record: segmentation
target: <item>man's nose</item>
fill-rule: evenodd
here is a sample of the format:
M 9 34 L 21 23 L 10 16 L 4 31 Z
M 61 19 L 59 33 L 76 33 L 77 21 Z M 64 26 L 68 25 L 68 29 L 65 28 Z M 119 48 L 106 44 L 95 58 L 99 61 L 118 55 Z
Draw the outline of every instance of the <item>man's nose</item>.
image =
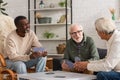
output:
M 74 34 L 77 36 L 81 35 L 77 32 Z

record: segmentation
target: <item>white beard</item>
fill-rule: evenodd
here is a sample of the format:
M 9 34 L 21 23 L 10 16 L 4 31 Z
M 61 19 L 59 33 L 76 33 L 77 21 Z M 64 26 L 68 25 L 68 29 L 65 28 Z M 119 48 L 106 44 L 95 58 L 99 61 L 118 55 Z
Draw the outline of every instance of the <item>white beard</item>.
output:
M 80 39 L 73 39 L 76 43 L 80 43 L 82 40 L 82 38 L 78 38 Z

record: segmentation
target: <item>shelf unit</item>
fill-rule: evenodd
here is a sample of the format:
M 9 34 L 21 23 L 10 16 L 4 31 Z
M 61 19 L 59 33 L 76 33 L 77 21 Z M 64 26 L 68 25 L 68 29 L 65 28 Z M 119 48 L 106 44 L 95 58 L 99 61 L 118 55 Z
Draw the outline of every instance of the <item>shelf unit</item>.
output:
M 47 23 L 45 24 L 32 24 L 30 25 L 41 26 L 59 26 L 66 25 L 66 23 L 49 23 L 51 24 Z M 69 26 L 71 23 L 68 23 Z
M 30 9 L 32 12 L 32 10 L 35 11 L 50 11 L 53 10 L 53 11 L 57 10 L 55 11 L 60 10 L 65 10 L 66 8 L 66 7 L 58 7 L 54 8 L 47 8 L 35 9 Z M 67 9 L 71 9 L 69 8 L 67 8 Z
M 33 28 L 34 26 L 34 30 L 36 34 L 39 39 L 39 40 L 42 44 L 48 51 L 48 53 L 55 54 L 53 53 L 57 53 L 56 49 L 56 45 L 57 46 L 61 43 L 66 43 L 66 42 L 68 39 L 68 27 L 71 23 L 72 25 L 72 0 L 66 0 L 66 4 L 65 2 L 66 6 L 65 7 L 61 7 L 57 6 L 56 8 L 56 6 L 53 8 L 45 7 L 47 8 L 38 8 L 38 4 L 37 0 L 28 0 L 28 18 L 31 24 L 30 24 Z M 52 16 L 53 21 L 50 23 L 46 23 L 40 24 L 38 23 L 36 18 L 35 16 L 36 12 L 40 12 L 43 16 L 49 15 L 49 16 L 53 15 Z M 48 39 L 44 38 L 43 33 L 46 31 L 54 32 L 55 34 L 54 38 L 52 38 Z M 61 14 L 63 14 L 64 12 L 66 19 L 65 23 L 57 23 L 58 20 L 54 18 L 58 18 L 56 16 L 60 15 L 59 16 L 59 18 Z M 59 1 L 62 1 L 60 0 L 53 0 L 52 4 L 57 1 L 58 1 L 59 4 Z M 49 2 L 52 0 L 43 0 L 43 2 L 45 1 L 49 1 Z M 68 5 L 69 2 L 69 7 Z M 69 17 L 68 16 L 69 13 Z M 67 19 L 69 18 L 69 20 Z M 40 0 L 39 1 L 40 3 Z M 47 13 L 49 14 L 46 14 Z

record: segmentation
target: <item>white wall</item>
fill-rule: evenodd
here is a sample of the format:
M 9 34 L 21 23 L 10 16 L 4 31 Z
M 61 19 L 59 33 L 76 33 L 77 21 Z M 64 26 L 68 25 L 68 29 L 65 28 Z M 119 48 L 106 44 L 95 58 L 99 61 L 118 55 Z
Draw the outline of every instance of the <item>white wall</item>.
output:
M 94 25 L 95 20 L 100 17 L 110 17 L 111 19 L 111 15 L 109 11 L 109 8 L 115 8 L 116 10 L 116 18 L 118 18 L 119 14 L 119 5 L 120 1 L 118 0 L 73 0 L 73 23 L 78 23 L 82 25 L 83 25 L 85 33 L 93 38 L 97 46 L 97 47 L 102 48 L 106 48 L 105 43 L 105 41 L 101 40 L 100 37 L 99 38 L 95 30 Z
M 6 13 L 7 11 L 8 15 L 14 18 L 19 15 L 23 15 L 27 17 L 28 15 L 28 2 L 27 1 L 29 0 L 5 0 L 3 1 L 8 3 L 9 4 L 5 7 L 6 9 Z
M 97 46 L 97 47 L 104 48 L 105 48 L 105 42 L 100 39 L 96 33 L 95 29 L 94 28 L 94 23 L 97 18 L 104 16 L 111 17 L 110 13 L 108 9 L 111 8 L 111 7 L 116 9 L 116 18 L 118 18 L 120 10 L 119 12 L 120 7 L 119 9 L 120 4 L 119 6 L 120 1 L 118 0 L 72 0 L 73 2 L 73 23 L 81 23 L 79 24 L 83 25 L 85 33 L 90 36 L 93 37 L 94 40 Z M 29 0 L 5 0 L 3 1 L 8 2 L 8 5 L 6 6 L 7 10 L 7 13 L 14 18 L 19 15 L 23 15 L 27 16 L 28 15 L 27 11 L 28 13 L 27 1 Z

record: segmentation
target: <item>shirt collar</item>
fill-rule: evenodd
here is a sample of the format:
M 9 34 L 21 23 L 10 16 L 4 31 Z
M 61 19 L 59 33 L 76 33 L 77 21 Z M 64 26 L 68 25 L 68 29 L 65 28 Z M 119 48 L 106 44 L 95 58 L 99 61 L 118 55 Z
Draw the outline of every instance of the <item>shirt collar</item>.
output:
M 115 36 L 118 32 L 118 30 L 115 30 L 110 38 L 107 43 L 107 47 L 109 52 L 109 47 L 111 46 L 112 42 L 115 37 Z
M 115 30 L 112 35 L 108 41 L 108 43 L 111 43 L 113 40 L 115 36 L 118 32 L 118 30 Z

